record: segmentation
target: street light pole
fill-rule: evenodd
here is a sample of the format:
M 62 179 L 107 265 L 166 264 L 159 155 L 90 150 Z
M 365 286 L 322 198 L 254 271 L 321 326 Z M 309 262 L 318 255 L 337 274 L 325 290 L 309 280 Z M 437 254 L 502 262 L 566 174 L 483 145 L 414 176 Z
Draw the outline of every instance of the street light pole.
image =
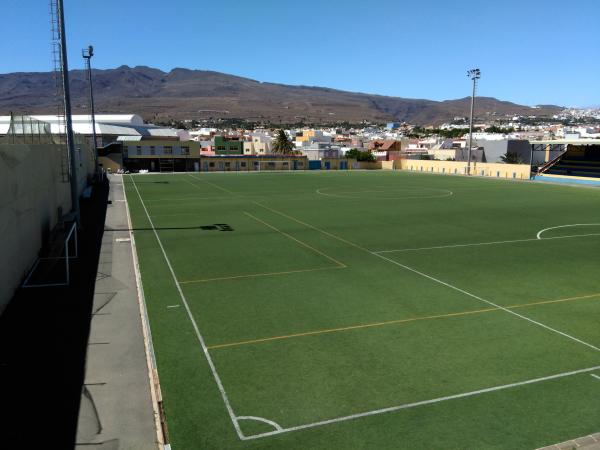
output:
M 473 87 L 471 99 L 470 116 L 469 132 L 468 151 L 468 156 L 467 175 L 470 175 L 471 156 L 472 148 L 473 121 L 474 115 L 474 107 L 476 91 L 476 87 L 477 81 L 481 76 L 481 72 L 478 68 L 476 69 L 472 69 L 467 72 L 467 76 L 473 81 Z
M 93 144 L 94 158 L 95 164 L 95 171 L 99 170 L 98 169 L 97 158 L 97 140 L 95 118 L 95 112 L 93 90 L 92 78 L 91 65 L 91 59 L 94 54 L 94 50 L 91 45 L 86 49 L 82 50 L 82 55 L 84 59 L 88 78 L 89 96 L 91 119 L 92 130 Z

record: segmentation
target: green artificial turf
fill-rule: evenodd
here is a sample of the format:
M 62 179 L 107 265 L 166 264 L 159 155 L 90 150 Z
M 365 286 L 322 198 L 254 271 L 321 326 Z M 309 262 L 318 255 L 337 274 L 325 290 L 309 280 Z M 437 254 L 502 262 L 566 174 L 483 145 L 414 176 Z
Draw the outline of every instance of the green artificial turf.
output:
M 543 229 L 571 224 L 600 224 L 600 190 L 499 180 L 393 172 L 341 172 L 247 173 L 124 176 L 172 448 L 176 449 L 217 448 L 321 449 L 382 448 L 536 448 L 600 431 L 600 378 L 600 369 L 557 378 L 544 378 L 600 366 L 600 225 L 553 228 L 535 237 Z M 190 317 L 195 321 L 242 434 L 252 439 L 240 439 Z M 182 299 L 155 233 L 159 237 L 187 304 Z M 247 415 L 275 422 L 280 429 L 265 421 L 239 419 Z M 518 384 L 491 392 L 488 388 Z

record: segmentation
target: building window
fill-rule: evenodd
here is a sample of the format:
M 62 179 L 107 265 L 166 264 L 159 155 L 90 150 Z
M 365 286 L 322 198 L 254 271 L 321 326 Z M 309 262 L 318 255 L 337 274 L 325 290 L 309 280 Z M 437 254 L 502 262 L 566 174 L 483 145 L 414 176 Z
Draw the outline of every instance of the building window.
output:
M 209 167 L 213 168 L 214 166 L 215 168 L 215 163 L 214 162 L 210 162 L 209 165 Z
M 136 154 L 141 155 L 142 153 L 142 147 L 140 146 L 136 146 Z
M 246 162 L 244 161 L 241 162 L 241 167 L 246 167 Z
M 225 167 L 229 168 L 230 166 L 230 162 L 225 162 Z
M 164 149 L 164 154 L 167 155 L 171 155 L 173 154 L 173 150 L 171 146 L 165 146 Z
M 188 155 L 190 154 L 189 147 L 181 147 L 181 151 L 183 155 Z
M 150 153 L 151 155 L 155 155 L 156 154 L 155 149 L 155 148 L 156 147 L 152 146 L 150 148 Z

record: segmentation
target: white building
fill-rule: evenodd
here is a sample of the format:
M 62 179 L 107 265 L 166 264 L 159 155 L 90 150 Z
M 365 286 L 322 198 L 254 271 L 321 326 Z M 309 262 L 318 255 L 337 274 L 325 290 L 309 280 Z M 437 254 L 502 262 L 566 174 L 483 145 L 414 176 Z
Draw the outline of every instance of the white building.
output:
M 118 136 L 127 136 L 138 137 L 145 139 L 180 140 L 180 131 L 170 128 L 163 127 L 145 123 L 140 115 L 132 114 L 99 114 L 95 116 L 95 129 L 97 137 L 97 144 L 101 147 L 116 141 Z M 91 115 L 73 115 L 72 120 L 73 132 L 77 134 L 88 136 L 92 135 Z M 57 134 L 65 132 L 64 120 L 55 115 L 33 115 L 30 117 L 43 122 L 49 123 L 51 127 L 51 132 Z M 5 134 L 11 119 L 10 116 L 0 116 L 0 134 Z

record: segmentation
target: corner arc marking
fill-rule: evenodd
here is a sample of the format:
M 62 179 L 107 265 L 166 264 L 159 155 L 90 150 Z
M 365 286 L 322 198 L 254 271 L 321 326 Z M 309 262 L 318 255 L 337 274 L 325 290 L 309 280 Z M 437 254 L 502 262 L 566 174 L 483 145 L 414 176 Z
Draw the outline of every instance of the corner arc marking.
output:
M 570 227 L 589 226 L 600 226 L 600 223 L 584 223 L 582 224 L 569 224 L 551 227 L 546 228 L 539 231 L 536 236 L 537 239 L 542 239 L 541 235 L 545 232 L 548 231 L 555 229 L 558 229 Z
M 276 422 L 262 417 L 254 416 L 237 416 L 236 419 L 237 421 L 242 420 L 250 420 L 262 422 L 270 425 L 275 428 L 275 430 L 279 431 L 283 431 L 284 429 Z

